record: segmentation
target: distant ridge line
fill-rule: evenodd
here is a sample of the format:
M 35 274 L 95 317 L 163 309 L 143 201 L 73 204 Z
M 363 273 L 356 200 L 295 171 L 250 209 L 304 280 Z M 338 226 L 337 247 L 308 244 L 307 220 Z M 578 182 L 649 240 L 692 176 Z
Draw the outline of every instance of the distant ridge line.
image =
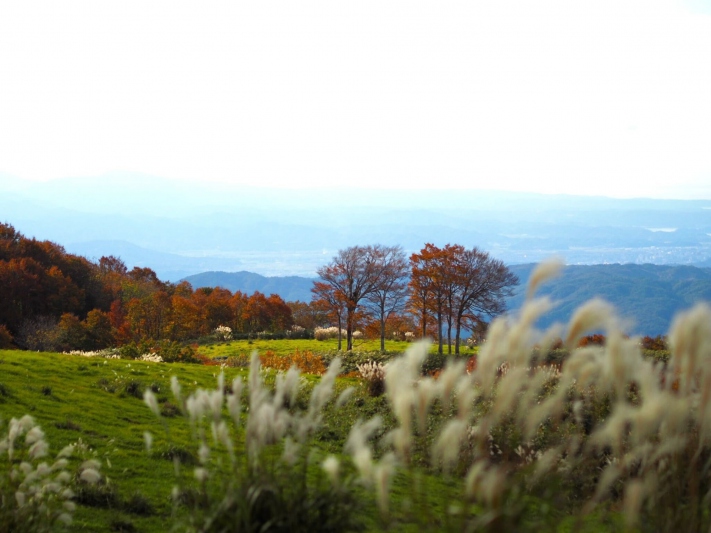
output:
M 556 304 L 555 308 L 540 320 L 538 327 L 545 328 L 557 322 L 566 324 L 576 308 L 591 298 L 600 297 L 614 305 L 620 317 L 629 321 L 632 325 L 628 333 L 653 336 L 666 334 L 675 315 L 699 302 L 711 302 L 711 268 L 686 265 L 626 264 L 614 263 L 593 265 L 569 265 L 564 268 L 561 276 L 544 284 L 539 291 L 539 295 L 548 295 Z M 299 276 L 268 276 L 246 271 L 232 272 L 210 271 L 182 278 L 195 288 L 206 287 L 222 287 L 233 292 L 239 291 L 249 294 L 257 291 L 267 294 L 277 294 L 287 301 L 310 301 L 314 278 Z M 522 305 L 527 282 L 535 263 L 508 265 L 512 271 L 519 276 L 521 283 L 515 295 L 507 301 L 509 311 L 514 311 Z

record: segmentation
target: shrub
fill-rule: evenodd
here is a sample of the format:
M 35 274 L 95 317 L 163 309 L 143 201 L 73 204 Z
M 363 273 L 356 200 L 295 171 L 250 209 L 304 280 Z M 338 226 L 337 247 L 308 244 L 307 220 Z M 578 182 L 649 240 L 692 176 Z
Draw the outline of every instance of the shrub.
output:
M 302 352 L 297 349 L 294 353 L 282 356 L 276 355 L 272 350 L 267 350 L 260 358 L 261 365 L 265 367 L 283 371 L 288 371 L 293 365 L 302 372 L 315 375 L 323 375 L 326 371 L 326 367 L 322 358 L 312 352 L 307 350 Z
M 13 337 L 8 329 L 4 324 L 0 324 L 0 349 L 12 349 L 14 346 L 13 341 Z
M 293 339 L 308 339 L 313 337 L 312 333 L 310 333 L 307 329 L 303 327 L 298 325 L 293 325 L 290 329 L 286 331 L 286 337 Z
M 641 339 L 641 345 L 644 350 L 657 351 L 666 351 L 669 349 L 667 340 L 666 336 L 659 335 L 655 337 L 646 336 Z
M 338 337 L 339 329 L 334 326 L 326 328 L 321 328 L 317 327 L 314 331 L 314 338 L 317 340 L 322 340 L 333 339 Z M 346 330 L 341 329 L 341 337 L 345 338 L 347 334 Z
M 19 330 L 16 340 L 19 346 L 28 350 L 39 351 L 62 351 L 62 344 L 61 333 L 58 327 L 58 323 L 55 318 L 46 316 L 38 316 L 24 321 Z
M 140 492 L 134 492 L 130 498 L 123 503 L 122 508 L 127 512 L 142 516 L 149 516 L 155 513 L 153 506 L 149 500 Z

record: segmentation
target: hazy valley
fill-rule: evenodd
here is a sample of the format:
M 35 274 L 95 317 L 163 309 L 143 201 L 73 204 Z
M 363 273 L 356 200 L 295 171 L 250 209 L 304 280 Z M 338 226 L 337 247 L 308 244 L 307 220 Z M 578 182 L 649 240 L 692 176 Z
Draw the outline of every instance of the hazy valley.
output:
M 400 244 L 408 253 L 418 250 L 428 241 L 438 245 L 453 243 L 480 247 L 508 264 L 532 263 L 557 254 L 568 264 L 639 263 L 711 266 L 711 201 L 622 199 L 467 190 L 441 190 L 291 189 L 273 190 L 208 183 L 201 187 L 135 174 L 110 174 L 102 177 L 100 190 L 88 179 L 66 179 L 38 185 L 0 174 L 0 219 L 22 229 L 26 235 L 61 243 L 69 252 L 97 259 L 104 255 L 120 255 L 128 266 L 149 266 L 163 279 L 173 281 L 205 271 L 249 271 L 268 276 L 310 276 L 339 249 L 362 243 Z

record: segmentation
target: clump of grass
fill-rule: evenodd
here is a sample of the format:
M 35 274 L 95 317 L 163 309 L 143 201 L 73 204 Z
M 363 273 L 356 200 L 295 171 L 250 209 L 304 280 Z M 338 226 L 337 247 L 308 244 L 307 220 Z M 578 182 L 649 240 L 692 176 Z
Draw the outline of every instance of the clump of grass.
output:
M 44 385 L 41 389 L 41 391 L 42 395 L 47 396 L 52 396 L 52 387 L 48 385 Z
M 89 507 L 105 509 L 116 509 L 121 507 L 121 502 L 117 488 L 113 483 L 105 482 L 90 484 L 85 483 L 79 484 L 76 488 L 75 501 L 80 504 Z
M 122 533 L 134 533 L 138 531 L 135 525 L 130 521 L 123 519 L 113 519 L 110 524 L 110 530 L 115 532 Z
M 161 416 L 168 418 L 172 418 L 180 415 L 180 411 L 179 407 L 169 401 L 165 401 L 161 407 Z
M 111 381 L 106 378 L 102 377 L 96 381 L 96 386 L 106 391 L 106 392 L 113 393 L 117 391 L 117 386 L 115 381 Z
M 369 361 L 366 363 L 357 365 L 358 371 L 360 375 L 368 384 L 368 391 L 370 396 L 375 397 L 381 396 L 385 391 L 385 384 L 384 380 L 385 376 L 385 367 L 382 363 Z
M 67 418 L 65 421 L 58 421 L 53 425 L 59 429 L 72 430 L 77 431 L 81 431 L 81 426 L 78 424 Z
M 25 532 L 38 532 L 52 531 L 71 523 L 75 507 L 75 489 L 78 482 L 90 486 L 100 479 L 98 463 L 87 461 L 83 462 L 74 477 L 68 470 L 69 458 L 76 452 L 77 445 L 69 445 L 62 449 L 52 462 L 44 460 L 48 455 L 49 446 L 41 429 L 28 414 L 19 419 L 11 418 L 7 430 L 0 439 L 0 523 L 0 531 Z
M 197 459 L 194 453 L 182 446 L 170 445 L 163 451 L 159 453 L 159 457 L 172 461 L 177 462 L 182 465 L 191 466 L 197 464 Z
M 124 502 L 122 506 L 123 510 L 129 513 L 141 516 L 149 516 L 154 514 L 155 510 L 150 501 L 140 492 L 134 492 L 129 499 Z
M 125 394 L 139 399 L 143 397 L 144 391 L 144 385 L 140 381 L 134 380 L 130 380 L 125 384 L 124 389 Z

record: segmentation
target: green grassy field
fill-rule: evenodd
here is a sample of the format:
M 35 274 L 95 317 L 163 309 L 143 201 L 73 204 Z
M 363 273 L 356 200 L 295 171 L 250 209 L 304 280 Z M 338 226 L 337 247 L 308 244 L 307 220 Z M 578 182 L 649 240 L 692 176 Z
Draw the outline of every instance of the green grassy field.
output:
M 169 396 L 171 375 L 176 375 L 187 389 L 213 386 L 215 368 L 193 365 L 171 365 L 81 357 L 50 353 L 36 353 L 16 351 L 0 351 L 0 416 L 5 426 L 10 418 L 29 414 L 41 425 L 51 446 L 50 455 L 57 453 L 64 446 L 81 440 L 89 445 L 104 462 L 103 472 L 117 492 L 117 499 L 105 508 L 79 505 L 75 517 L 74 529 L 85 531 L 129 530 L 132 523 L 139 531 L 162 531 L 171 508 L 168 496 L 173 482 L 173 461 L 160 459 L 161 445 L 157 443 L 165 433 L 164 428 L 147 408 L 142 398 L 142 391 L 149 386 L 154 387 L 165 404 Z M 134 515 L 120 508 L 135 495 L 144 496 L 155 510 L 147 516 Z M 175 419 L 167 418 L 174 440 L 187 444 L 187 429 Z M 156 454 L 149 458 L 145 451 L 144 430 L 156 435 Z M 236 374 L 242 371 L 230 369 L 228 374 Z
M 263 353 L 270 350 L 279 355 L 288 355 L 296 350 L 305 351 L 310 351 L 316 354 L 336 354 L 338 346 L 337 339 L 318 340 L 312 339 L 293 339 L 271 340 L 253 339 L 255 340 L 237 340 L 213 344 L 200 347 L 200 352 L 212 357 L 248 356 L 254 350 Z M 359 353 L 370 353 L 375 354 L 380 352 L 380 340 L 363 339 L 354 341 L 353 351 Z M 404 353 L 410 343 L 403 341 L 386 340 L 386 353 L 391 355 Z M 462 346 L 460 350 L 462 354 L 472 354 L 472 350 Z M 430 349 L 431 353 L 437 353 L 437 346 L 433 345 Z M 342 345 L 345 347 L 345 338 Z M 445 344 L 444 351 L 448 349 Z
M 38 353 L 19 351 L 0 351 L 0 420 L 5 428 L 10 418 L 30 414 L 47 434 L 50 458 L 65 446 L 81 440 L 88 445 L 103 463 L 102 473 L 109 481 L 93 498 L 97 501 L 90 505 L 78 504 L 71 531 L 165 531 L 173 510 L 170 495 L 176 480 L 170 451 L 175 448 L 194 458 L 197 452 L 191 439 L 189 425 L 182 416 L 175 416 L 174 401 L 170 388 L 171 375 L 177 377 L 185 395 L 199 388 L 214 389 L 220 368 L 215 366 L 139 362 L 134 360 L 111 360 L 53 353 Z M 336 393 L 350 386 L 355 388 L 353 400 L 336 411 L 329 407 L 315 441 L 316 448 L 324 454 L 342 454 L 348 432 L 357 419 L 380 415 L 386 418 L 385 428 L 393 426 L 384 397 L 370 398 L 365 385 L 356 378 L 340 378 L 336 384 Z M 143 400 L 143 391 L 150 387 L 155 392 L 164 415 L 161 422 L 152 414 Z M 373 497 L 367 499 L 364 492 L 365 523 L 375 530 L 379 529 Z M 246 380 L 249 370 L 241 368 L 224 368 L 226 384 L 239 375 Z M 301 395 L 305 397 L 318 378 L 302 375 Z M 146 430 L 155 436 L 151 456 L 146 451 L 144 437 Z M 266 384 L 274 382 L 275 372 L 264 372 Z M 189 467 L 183 481 L 194 483 Z M 170 433 L 170 445 L 166 436 L 166 427 Z M 432 483 L 439 485 L 440 481 L 433 477 Z M 236 439 L 239 452 L 241 438 Z
M 153 363 L 50 353 L 0 351 L 0 439 L 10 419 L 29 414 L 43 427 L 50 445 L 50 458 L 67 445 L 83 441 L 102 465 L 103 482 L 93 487 L 77 485 L 77 508 L 69 531 L 194 531 L 185 525 L 193 518 L 217 517 L 224 521 L 208 531 L 242 531 L 235 521 L 245 510 L 224 495 L 249 503 L 248 512 L 273 514 L 284 503 L 298 512 L 350 508 L 347 515 L 366 531 L 590 531 L 699 530 L 694 524 L 711 524 L 709 513 L 697 503 L 710 487 L 706 475 L 685 477 L 701 460 L 711 462 L 708 433 L 698 410 L 693 376 L 670 387 L 674 375 L 641 350 L 634 339 L 615 338 L 608 347 L 589 347 L 568 353 L 564 367 L 534 367 L 532 346 L 515 327 L 505 336 L 495 329 L 474 375 L 464 371 L 465 358 L 445 368 L 437 378 L 421 376 L 428 366 L 442 368 L 448 358 L 435 355 L 432 348 L 417 344 L 402 358 L 393 358 L 385 379 L 387 395 L 373 396 L 366 380 L 342 375 L 333 382 L 334 391 L 326 396 L 319 393 L 328 377 L 302 375 L 288 385 L 289 376 L 264 368 L 251 379 L 245 366 Z M 288 355 L 297 350 L 333 355 L 313 348 L 326 343 L 295 341 L 234 342 L 212 345 L 213 357 L 237 357 L 255 349 Z M 340 461 L 337 485 L 321 465 L 333 455 Z M 648 507 L 630 508 L 629 499 L 646 485 Z M 311 428 L 289 463 L 287 451 L 302 428 Z M 373 353 L 355 351 L 344 356 L 344 370 Z M 603 471 L 616 475 L 600 495 L 595 492 Z M 154 415 L 144 399 L 144 390 L 153 391 L 160 417 Z M 180 382 L 183 401 L 176 400 L 170 386 L 173 376 Z M 240 400 L 243 408 L 236 420 L 229 401 Z M 341 405 L 335 398 L 351 387 L 353 395 Z M 175 505 L 171 494 L 177 483 L 182 506 Z M 647 434 L 629 433 L 630 420 Z M 367 432 L 359 422 L 380 420 Z M 146 450 L 145 432 L 153 436 L 152 450 Z M 0 469 L 13 466 L 0 452 Z M 690 318 L 706 325 L 711 314 Z M 73 458 L 69 471 L 76 471 L 82 460 Z M 243 389 L 231 384 L 236 377 L 245 381 Z M 225 372 L 222 388 L 216 388 L 220 372 Z M 260 441 L 260 448 L 250 456 L 251 444 Z M 180 473 L 176 475 L 175 457 L 181 457 Z M 575 383 L 596 379 L 583 389 Z M 708 346 L 708 339 L 692 346 Z M 649 453 L 646 464 L 637 460 Z M 191 422 L 180 412 L 192 413 Z

